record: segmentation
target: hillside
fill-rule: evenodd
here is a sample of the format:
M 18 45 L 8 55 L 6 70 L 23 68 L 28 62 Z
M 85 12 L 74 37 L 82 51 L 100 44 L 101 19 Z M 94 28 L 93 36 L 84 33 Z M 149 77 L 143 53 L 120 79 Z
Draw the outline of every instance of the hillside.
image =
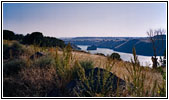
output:
M 130 73 L 128 69 L 129 68 L 131 72 L 132 70 L 132 64 L 129 62 L 120 61 L 116 60 L 108 59 L 108 57 L 86 53 L 82 51 L 71 50 L 68 46 L 64 49 L 52 48 L 44 48 L 33 45 L 28 46 L 17 44 L 16 41 L 8 41 L 4 40 L 4 44 L 3 48 L 4 48 L 3 54 L 8 57 L 7 59 L 3 59 L 4 67 L 3 65 L 4 71 L 4 87 L 10 87 L 8 86 L 17 87 L 9 89 L 5 88 L 5 96 L 10 96 L 8 95 L 17 96 L 43 96 L 49 93 L 54 89 L 60 89 L 56 91 L 58 91 L 62 90 L 61 95 L 62 96 L 69 95 L 64 91 L 61 89 L 69 89 L 65 87 L 67 86 L 67 84 L 76 77 L 79 76 L 80 80 L 82 78 L 84 74 L 85 68 L 92 68 L 91 65 L 94 68 L 102 68 L 111 72 L 115 75 L 121 79 L 125 80 L 127 83 L 128 79 L 127 78 L 134 84 L 132 81 L 132 77 L 130 77 Z M 154 91 L 152 89 L 156 83 L 155 84 L 155 80 L 160 87 L 163 83 L 163 78 L 161 74 L 162 73 L 157 70 L 153 69 L 147 67 L 135 66 L 137 68 L 141 68 L 141 73 L 138 70 L 139 76 L 135 75 L 141 78 L 140 76 L 142 72 L 146 76 L 144 77 L 144 81 L 139 80 L 139 82 L 144 84 L 143 89 L 144 87 L 144 91 L 148 91 L 149 92 L 148 96 L 152 96 L 152 92 L 153 93 L 159 89 L 157 87 Z M 40 52 L 42 55 L 36 58 L 32 59 L 29 57 L 32 55 L 37 53 L 35 52 Z M 137 95 L 127 93 L 127 94 L 128 95 L 124 94 L 120 96 L 135 96 Z M 75 76 L 71 76 L 74 71 L 81 74 L 76 74 Z M 6 52 L 12 50 L 12 55 L 8 52 Z M 93 94 L 93 96 L 97 96 L 99 94 L 95 93 L 97 94 Z M 77 67 L 80 66 L 85 66 L 84 69 L 81 67 Z M 23 88 L 27 87 L 29 89 L 28 90 Z M 87 80 L 91 82 L 91 79 Z M 39 93 L 38 91 L 43 91 Z M 165 71 L 165 68 L 162 69 Z M 109 95 L 104 95 L 107 96 Z
M 154 55 L 153 51 L 152 44 L 149 39 L 150 38 L 142 37 L 108 37 L 110 38 L 106 37 L 76 37 L 78 38 L 63 39 L 66 43 L 68 42 L 72 43 L 76 45 L 94 45 L 98 47 L 99 48 L 105 48 L 112 49 L 116 51 L 127 53 L 132 53 L 132 48 L 135 47 L 138 55 L 148 56 L 152 56 Z M 156 40 L 155 42 L 156 46 L 158 53 L 157 51 L 157 56 L 163 56 L 166 48 L 166 37 L 167 36 L 163 35 L 163 40 Z M 157 38 L 157 36 L 153 37 L 156 38 Z
M 64 48 L 65 46 L 65 44 L 63 40 L 53 37 L 45 36 L 43 36 L 43 33 L 39 32 L 32 32 L 30 35 L 29 33 L 25 35 L 25 36 L 21 34 L 17 34 L 12 31 L 8 30 L 3 30 L 3 40 L 16 40 L 23 44 L 28 45 L 37 45 L 43 47 L 54 47 L 59 46 L 57 47 Z
M 131 40 L 130 40 L 125 43 L 124 44 L 114 48 L 115 51 L 130 53 L 132 53 L 132 49 L 134 46 L 138 55 L 151 56 L 153 56 L 154 55 L 153 50 L 152 46 L 153 47 L 151 42 L 146 40 L 133 39 Z M 157 53 L 158 56 L 163 56 L 164 54 L 164 52 L 166 48 L 166 40 L 158 40 L 160 41 L 156 41 L 155 44 L 158 44 L 157 49 L 158 52 Z

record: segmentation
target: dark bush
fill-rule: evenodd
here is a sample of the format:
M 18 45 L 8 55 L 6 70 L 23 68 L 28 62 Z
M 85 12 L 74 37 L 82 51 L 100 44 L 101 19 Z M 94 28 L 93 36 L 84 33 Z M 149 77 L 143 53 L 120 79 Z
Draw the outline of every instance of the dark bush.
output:
M 120 55 L 117 53 L 112 53 L 110 57 L 110 58 L 118 60 L 121 60 Z
M 52 37 L 42 36 L 44 35 L 40 32 L 33 32 L 30 34 L 28 34 L 25 36 L 21 34 L 14 34 L 14 32 L 7 30 L 3 30 L 3 39 L 6 40 L 16 40 L 23 44 L 33 45 L 37 45 L 41 47 L 54 47 L 59 46 L 57 47 L 64 48 L 66 46 L 63 40 L 55 38 L 56 37 Z
M 20 59 L 13 59 L 15 60 L 10 60 L 6 62 L 4 62 L 3 67 L 3 71 L 4 75 L 8 75 L 6 76 L 11 75 L 18 74 L 18 73 L 22 68 L 26 67 L 26 62 L 24 60 Z
M 15 35 L 14 32 L 7 30 L 3 30 L 3 39 L 6 40 L 14 40 L 15 39 Z
M 25 53 L 25 50 L 22 46 L 22 45 L 17 42 L 15 42 L 10 46 L 9 46 L 6 44 L 2 45 L 4 46 L 3 49 L 4 47 L 3 54 L 3 58 L 5 59 L 7 59 L 12 58 L 10 59 L 15 58 L 19 58 L 19 56 Z
M 43 39 L 43 34 L 39 32 L 34 32 L 31 34 L 27 34 L 24 38 L 23 43 L 26 44 L 33 44 L 40 45 Z
M 3 44 L 3 59 L 5 59 L 9 58 L 9 51 L 8 48 L 9 50 L 9 45 L 7 44 Z
M 28 45 L 32 44 L 37 45 L 43 47 L 56 47 L 57 46 L 62 48 L 65 47 L 64 41 L 61 40 L 53 37 L 48 37 L 42 36 L 44 35 L 40 32 L 34 32 L 30 34 L 27 34 L 24 38 L 22 42 L 24 44 L 28 44 Z

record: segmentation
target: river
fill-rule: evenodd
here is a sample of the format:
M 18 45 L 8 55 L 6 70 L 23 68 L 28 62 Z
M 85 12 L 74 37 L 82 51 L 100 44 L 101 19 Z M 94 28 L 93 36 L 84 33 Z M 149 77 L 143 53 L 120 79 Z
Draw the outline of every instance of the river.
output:
M 92 53 L 90 54 L 103 53 L 105 55 L 111 55 L 112 53 L 116 53 L 120 54 L 122 60 L 125 61 L 131 61 L 131 60 L 133 57 L 134 56 L 130 53 L 118 52 L 111 49 L 103 48 L 97 48 L 97 50 L 87 50 L 88 45 L 76 45 L 81 48 L 81 50 L 88 52 Z M 138 57 L 138 59 L 140 63 L 140 65 L 144 66 L 148 66 L 152 68 L 152 63 L 151 56 L 147 56 L 137 55 Z

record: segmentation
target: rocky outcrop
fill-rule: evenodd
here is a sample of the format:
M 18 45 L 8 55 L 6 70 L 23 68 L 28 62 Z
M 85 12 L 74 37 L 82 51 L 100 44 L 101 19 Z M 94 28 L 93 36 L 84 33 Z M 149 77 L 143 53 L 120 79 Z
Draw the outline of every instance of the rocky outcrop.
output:
M 66 88 L 68 93 L 69 93 L 69 96 L 73 96 L 74 97 L 78 96 L 83 97 L 89 97 L 96 96 L 98 94 L 102 94 L 108 96 L 117 96 L 122 95 L 123 91 L 125 91 L 127 83 L 123 80 L 118 77 L 112 73 L 100 68 L 93 68 L 95 69 L 90 69 L 86 71 L 85 76 L 86 74 L 86 80 L 84 81 L 78 79 L 74 80 L 73 80 L 68 84 Z M 117 92 L 118 90 L 118 94 Z
M 31 61 L 32 60 L 36 58 L 39 58 L 43 56 L 44 56 L 44 54 L 40 52 L 37 52 L 31 56 L 30 57 Z

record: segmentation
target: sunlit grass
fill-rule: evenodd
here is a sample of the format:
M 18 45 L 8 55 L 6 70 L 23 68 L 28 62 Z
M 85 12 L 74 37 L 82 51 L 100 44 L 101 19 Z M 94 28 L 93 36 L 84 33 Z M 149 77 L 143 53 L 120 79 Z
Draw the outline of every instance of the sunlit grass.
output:
M 71 81 L 75 79 L 75 77 L 85 82 L 89 82 L 92 77 L 86 78 L 85 75 L 85 68 L 89 69 L 92 68 L 99 67 L 97 68 L 102 68 L 116 75 L 120 78 L 124 80 L 133 84 L 135 89 L 135 91 L 129 91 L 133 89 L 130 89 L 122 95 L 120 96 L 165 96 L 165 91 L 166 89 L 164 76 L 164 72 L 149 68 L 150 67 L 143 67 L 136 63 L 137 61 L 136 59 L 131 63 L 114 59 L 114 60 L 104 56 L 97 55 L 93 55 L 88 53 L 76 51 L 73 51 L 69 44 L 65 49 L 61 49 L 56 47 L 48 48 L 50 47 L 40 47 L 36 45 L 22 45 L 22 46 L 27 53 L 24 54 L 19 56 L 19 60 L 20 59 L 24 60 L 26 64 L 26 69 L 25 67 L 20 71 L 18 75 L 7 77 L 9 76 L 4 76 L 4 83 L 5 81 L 6 85 L 4 85 L 4 88 L 9 85 L 14 86 L 15 83 L 17 88 L 12 91 L 8 90 L 9 94 L 5 94 L 5 96 L 11 95 L 15 96 L 23 95 L 24 96 L 47 96 L 48 92 L 50 92 L 53 88 L 57 88 L 61 90 L 62 96 L 66 96 L 67 95 L 67 91 L 65 89 L 66 85 Z M 45 56 L 41 58 L 33 60 L 30 60 L 30 56 L 37 52 L 42 52 Z M 104 92 L 104 87 L 102 87 L 102 92 L 100 93 L 94 93 L 94 91 L 89 91 L 88 93 L 92 96 L 109 96 Z M 4 44 L 7 44 L 11 46 L 16 41 L 6 41 L 5 39 Z M 43 83 L 44 81 L 46 85 L 50 87 L 48 90 L 46 86 L 43 90 Z M 5 59 L 3 62 L 4 64 L 8 63 Z M 24 88 L 31 88 L 27 90 L 23 90 L 23 88 Z M 41 80 L 39 84 L 35 82 L 38 81 Z M 34 91 L 35 94 L 32 94 L 31 91 Z M 9 92 L 15 92 L 14 95 L 11 93 Z M 114 96 L 119 96 L 118 93 Z M 106 73 L 104 77 L 106 80 Z M 48 81 L 51 84 L 47 84 Z M 4 92 L 7 92 L 6 88 Z M 19 93 L 23 91 L 23 93 L 19 94 Z M 165 68 L 162 69 L 165 71 Z M 20 91 L 19 88 L 22 88 Z M 48 78 L 46 77 L 44 76 L 48 76 Z M 104 80 L 103 83 L 101 84 L 104 84 Z M 30 95 L 29 94 L 25 93 L 30 93 Z M 44 66 L 49 66 L 47 67 Z M 28 85 L 29 87 L 26 86 Z M 30 86 L 32 85 L 33 87 Z

